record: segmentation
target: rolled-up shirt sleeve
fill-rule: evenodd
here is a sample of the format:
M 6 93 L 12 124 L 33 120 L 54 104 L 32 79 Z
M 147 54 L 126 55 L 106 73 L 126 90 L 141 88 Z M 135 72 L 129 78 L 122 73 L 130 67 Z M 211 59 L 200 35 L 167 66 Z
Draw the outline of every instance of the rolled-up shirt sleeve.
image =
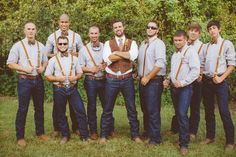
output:
M 191 50 L 190 52 L 189 50 L 189 66 L 190 70 L 187 76 L 184 80 L 181 80 L 180 82 L 183 87 L 188 85 L 190 84 L 198 78 L 200 73 L 200 63 L 198 55 L 196 51 Z
M 7 65 L 10 64 L 14 63 L 18 63 L 19 57 L 19 53 L 18 48 L 19 46 L 17 42 L 16 44 L 14 44 L 10 51 L 7 61 Z
M 83 47 L 80 52 L 80 56 L 78 61 L 81 67 L 85 66 L 86 64 L 85 51 L 86 51 L 85 47 Z
M 50 38 L 52 38 L 52 35 L 50 35 L 47 40 L 46 45 L 46 50 L 47 54 L 49 54 L 53 53 L 54 45 L 54 41 Z
M 47 76 L 53 75 L 55 71 L 54 68 L 55 70 L 55 59 L 54 61 L 55 58 L 54 57 L 50 59 L 45 71 L 44 75 Z
M 133 61 L 138 57 L 138 47 L 135 41 L 133 39 L 131 46 L 130 51 L 129 49 L 130 56 L 130 60 Z
M 76 76 L 78 74 L 82 74 L 83 72 L 81 67 L 78 61 L 77 60 L 75 67 Z
M 109 56 L 112 54 L 111 51 L 109 44 L 109 41 L 106 41 L 104 45 L 103 54 L 103 58 L 104 62 L 108 65 L 112 64 L 113 63 L 109 60 Z
M 229 65 L 236 66 L 236 62 L 235 49 L 233 44 L 231 44 L 233 43 L 227 40 L 226 57 L 227 65 Z
M 161 68 L 165 68 L 166 62 L 166 47 L 164 43 L 163 42 L 159 42 L 159 44 L 156 44 L 155 51 L 155 66 Z

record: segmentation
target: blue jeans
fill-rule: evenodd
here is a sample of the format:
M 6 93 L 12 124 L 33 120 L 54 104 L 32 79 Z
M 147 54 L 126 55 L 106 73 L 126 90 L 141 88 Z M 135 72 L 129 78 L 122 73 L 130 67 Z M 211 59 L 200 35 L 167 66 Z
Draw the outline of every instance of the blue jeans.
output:
M 148 136 L 150 140 L 149 143 L 158 144 L 159 144 L 161 140 L 161 136 L 160 132 L 161 124 L 160 110 L 161 104 L 161 95 L 163 90 L 163 86 L 162 84 L 163 80 L 161 80 L 151 79 L 144 87 L 140 82 L 139 85 L 139 92 L 140 96 L 141 108 L 143 113 L 144 131 Z
M 54 86 L 53 89 L 53 98 L 55 107 L 55 111 L 57 116 L 57 120 L 59 125 L 59 128 L 61 132 L 63 137 L 70 137 L 70 133 L 66 115 L 65 112 L 66 112 L 66 108 L 67 100 L 71 105 L 75 114 L 76 119 L 77 123 L 78 129 L 80 132 L 80 138 L 83 139 L 87 139 L 88 137 L 88 130 L 87 119 L 85 110 L 84 105 L 82 101 L 81 97 L 76 87 L 76 86 L 70 88 L 58 87 Z
M 73 108 L 69 102 L 70 119 L 71 118 L 72 126 L 72 130 L 74 133 L 77 129 L 78 130 L 76 119 L 75 114 L 73 110 Z M 53 123 L 54 131 L 60 131 L 59 127 L 59 123 L 57 119 L 57 115 L 55 114 L 57 114 L 56 109 L 54 102 L 53 101 L 53 106 L 52 115 Z
M 202 95 L 202 82 L 194 81 L 192 84 L 193 88 L 193 92 L 190 104 L 190 109 L 189 126 L 189 130 L 190 134 L 194 134 L 195 135 L 197 134 L 200 118 L 200 107 Z
M 189 124 L 188 113 L 188 109 L 190 105 L 190 102 L 192 94 L 192 85 L 189 85 L 184 87 L 178 88 L 174 88 L 176 87 L 171 86 L 171 96 L 172 100 L 175 110 L 175 114 L 177 118 L 179 127 L 179 137 L 180 147 L 188 147 L 189 139 Z
M 88 122 L 91 134 L 96 133 L 97 133 L 97 121 L 96 110 L 97 112 L 96 105 L 96 99 L 98 95 L 100 100 L 102 107 L 104 107 L 105 101 L 105 91 L 104 93 L 105 85 L 105 79 L 103 80 L 91 80 L 86 77 L 84 81 L 84 85 L 86 92 L 88 100 L 87 111 L 88 118 Z M 110 130 L 113 131 L 114 131 L 114 119 L 112 115 L 112 124 Z
M 20 139 L 24 138 L 25 128 L 26 118 L 28 110 L 30 99 L 31 95 L 32 96 L 34 107 L 34 117 L 36 129 L 36 135 L 39 136 L 43 134 L 44 134 L 44 105 L 43 107 L 44 101 L 44 85 L 41 76 L 40 76 L 35 79 L 36 80 L 31 80 L 27 78 L 18 78 L 17 86 L 18 96 L 18 102 L 19 104 L 15 122 L 16 128 L 16 134 L 17 140 Z
M 139 122 L 137 118 L 137 113 L 135 103 L 135 95 L 134 82 L 132 77 L 128 77 L 130 78 L 121 79 L 107 78 L 105 88 L 106 102 L 104 106 L 101 121 L 101 137 L 106 138 L 108 137 L 110 129 L 110 125 L 111 126 L 113 121 L 112 114 L 114 107 L 116 98 L 119 92 L 121 92 L 125 100 L 125 104 L 128 116 L 129 122 L 131 129 L 131 138 L 139 137 Z
M 226 138 L 226 144 L 234 144 L 234 127 L 229 109 L 228 104 L 228 85 L 227 80 L 225 80 L 221 83 L 217 84 L 215 84 L 211 78 L 205 78 L 203 81 L 203 102 L 205 109 L 206 130 L 206 138 L 213 139 L 215 138 L 215 127 L 216 125 L 215 120 L 215 116 L 214 112 L 215 106 L 214 107 L 215 101 L 215 95 L 217 101 L 220 115 L 221 119 L 222 120 Z

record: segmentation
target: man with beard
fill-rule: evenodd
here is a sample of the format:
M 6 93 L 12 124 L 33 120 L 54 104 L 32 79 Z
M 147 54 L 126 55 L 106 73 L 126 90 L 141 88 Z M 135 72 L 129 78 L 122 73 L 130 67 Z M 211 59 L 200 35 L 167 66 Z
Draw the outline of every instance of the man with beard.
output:
M 165 74 L 166 70 L 166 48 L 164 42 L 157 37 L 158 29 L 157 23 L 153 21 L 148 23 L 146 30 L 148 37 L 145 41 L 143 41 L 139 49 L 138 64 L 138 74 L 140 78 L 139 88 L 141 107 L 143 113 L 144 131 L 144 137 L 149 138 L 149 145 L 155 145 L 160 144 L 161 138 L 160 132 L 161 122 L 160 112 L 161 102 L 161 96 L 163 89 L 163 78 Z
M 81 140 L 86 141 L 88 140 L 88 136 L 87 119 L 83 102 L 79 93 L 77 89 L 77 81 L 81 78 L 82 74 L 82 70 L 79 64 L 77 57 L 72 55 L 68 52 L 68 47 L 69 41 L 67 37 L 61 36 L 57 40 L 57 44 L 58 54 L 51 58 L 47 67 L 45 74 L 47 80 L 53 83 L 53 99 L 55 107 L 56 117 L 55 117 L 58 121 L 59 128 L 62 134 L 62 138 L 60 144 L 64 144 L 68 141 L 70 137 L 70 133 L 66 115 L 65 114 L 66 110 L 66 106 L 67 100 L 74 110 L 76 120 L 76 124 L 80 132 L 80 136 Z
M 200 72 L 200 64 L 198 56 L 196 50 L 192 48 L 187 45 L 187 36 L 185 31 L 181 30 L 177 30 L 174 35 L 173 40 L 176 48 L 176 52 L 172 55 L 171 62 L 171 70 L 170 74 L 171 86 L 171 96 L 178 122 L 179 126 L 179 139 L 180 153 L 185 156 L 188 152 L 189 134 L 189 129 L 188 110 L 190 102 L 192 95 L 192 82 L 196 80 L 199 76 Z M 165 88 L 168 86 L 169 82 L 168 80 L 164 80 L 163 84 Z
M 43 80 L 41 74 L 45 69 L 48 60 L 46 54 L 44 45 L 35 39 L 36 33 L 37 32 L 36 27 L 34 23 L 29 22 L 25 24 L 24 29 L 25 38 L 13 45 L 11 49 L 8 57 L 7 64 L 9 68 L 17 71 L 18 75 L 17 87 L 18 95 L 18 109 L 15 122 L 16 128 L 17 145 L 25 147 L 26 143 L 24 135 L 25 133 L 25 128 L 26 118 L 30 101 L 30 97 L 32 96 L 35 111 L 34 116 L 36 128 L 36 135 L 42 140 L 46 141 L 48 138 L 44 133 L 44 106 L 43 108 L 44 100 L 44 87 Z
M 106 66 L 104 62 L 103 61 L 102 55 L 103 47 L 103 43 L 99 42 L 99 38 L 100 34 L 99 29 L 97 26 L 93 26 L 89 28 L 89 35 L 90 41 L 86 46 L 85 45 L 81 51 L 79 61 L 83 71 L 85 74 L 84 86 L 85 88 L 88 100 L 87 110 L 88 120 L 90 131 L 90 138 L 95 141 L 98 137 L 97 130 L 96 101 L 98 95 L 102 105 L 103 106 L 104 106 L 105 100 L 104 90 L 105 86 L 105 76 L 104 71 Z M 111 131 L 114 131 L 114 121 L 112 125 Z
M 69 29 L 70 24 L 69 17 L 67 14 L 62 14 L 59 19 L 59 30 L 56 31 L 49 36 L 47 41 L 46 46 L 49 59 L 50 58 L 56 55 L 58 51 L 56 44 L 57 38 L 60 36 L 64 36 L 68 38 L 69 42 L 68 49 L 69 53 L 74 54 L 72 55 L 78 56 L 78 52 L 80 51 L 83 46 L 83 44 L 80 35 Z M 77 127 L 76 126 L 77 123 L 75 119 L 76 119 L 71 106 L 69 103 L 70 115 L 70 116 L 72 123 L 72 128 L 73 132 L 79 135 L 79 132 Z M 55 112 L 54 103 L 53 105 L 53 114 L 52 112 L 53 123 L 54 129 L 53 136 L 57 136 L 59 133 L 60 132 L 58 128 L 59 128 L 57 122 Z
M 103 53 L 103 59 L 107 65 L 106 69 L 105 69 L 107 73 L 106 78 L 106 83 L 105 92 L 106 102 L 104 105 L 101 121 L 101 136 L 100 143 L 106 143 L 113 121 L 112 114 L 114 108 L 116 97 L 120 91 L 124 97 L 125 101 L 125 105 L 127 110 L 129 122 L 131 129 L 131 137 L 134 141 L 138 143 L 142 142 L 139 137 L 139 123 L 137 117 L 137 113 L 135 103 L 135 98 L 134 83 L 132 75 L 132 62 L 137 58 L 138 52 L 138 48 L 136 42 L 130 39 L 127 39 L 124 33 L 124 27 L 122 21 L 115 21 L 113 24 L 113 30 L 115 34 L 115 37 L 105 43 Z

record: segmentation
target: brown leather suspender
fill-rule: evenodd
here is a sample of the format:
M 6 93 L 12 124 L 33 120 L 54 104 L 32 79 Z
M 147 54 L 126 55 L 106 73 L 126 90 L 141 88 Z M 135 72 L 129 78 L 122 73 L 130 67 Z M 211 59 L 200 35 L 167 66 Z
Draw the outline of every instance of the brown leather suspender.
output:
M 181 61 L 178 68 L 175 79 L 177 80 L 180 70 L 182 66 L 183 60 L 183 58 L 181 58 Z M 183 55 L 183 57 L 184 57 L 186 53 L 189 48 L 189 46 L 185 51 Z

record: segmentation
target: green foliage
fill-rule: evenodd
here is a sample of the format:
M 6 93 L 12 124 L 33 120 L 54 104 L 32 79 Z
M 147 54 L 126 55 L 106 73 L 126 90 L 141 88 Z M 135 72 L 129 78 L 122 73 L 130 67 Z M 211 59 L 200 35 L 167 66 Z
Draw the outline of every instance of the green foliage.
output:
M 95 157 L 169 157 L 181 157 L 178 148 L 175 143 L 178 139 L 178 135 L 166 135 L 165 132 L 169 129 L 172 116 L 174 111 L 172 107 L 168 106 L 163 106 L 161 110 L 161 128 L 162 142 L 160 146 L 152 147 L 147 147 L 146 142 L 142 144 L 135 144 L 130 138 L 130 131 L 127 116 L 127 112 L 123 106 L 116 106 L 113 113 L 115 118 L 115 128 L 119 136 L 116 138 L 110 139 L 106 145 L 100 144 L 96 140 L 89 143 L 85 143 L 81 142 L 80 138 L 74 134 L 71 134 L 71 140 L 65 145 L 59 145 L 60 138 L 54 138 L 50 137 L 49 141 L 45 142 L 38 140 L 35 134 L 34 114 L 33 103 L 30 104 L 26 121 L 25 136 L 27 143 L 27 148 L 21 148 L 16 146 L 15 129 L 15 118 L 17 110 L 17 101 L 15 98 L 5 97 L 0 97 L 0 149 L 0 156 L 3 157 Z M 216 137 L 214 143 L 206 146 L 199 144 L 201 140 L 205 138 L 205 126 L 204 113 L 202 108 L 201 113 L 201 117 L 197 139 L 189 144 L 189 152 L 188 157 L 235 157 L 236 149 L 231 154 L 227 154 L 224 152 L 225 136 L 222 123 L 221 122 L 220 115 L 216 111 Z M 46 134 L 50 136 L 53 129 L 51 116 L 52 112 L 52 103 L 45 103 L 44 108 L 44 125 Z M 142 134 L 143 127 L 141 111 L 140 107 L 137 107 L 138 114 L 138 118 L 140 121 L 140 131 Z M 97 109 L 98 125 L 98 130 L 99 128 L 100 120 L 102 109 L 99 105 Z M 236 112 L 232 111 L 232 118 L 235 124 L 236 122 Z M 69 117 L 67 121 L 71 121 Z
M 206 26 L 207 21 L 211 19 L 217 19 L 221 21 L 222 27 L 222 36 L 236 44 L 236 2 L 233 0 L 178 0 L 133 0 L 102 0 L 98 1 L 94 0 L 43 0 L 39 1 L 25 0 L 21 0 L 17 1 L 1 1 L 0 5 L 2 9 L 0 15 L 0 74 L 5 73 L 1 71 L 6 69 L 6 58 L 13 43 L 23 38 L 23 25 L 29 20 L 37 24 L 38 30 L 37 38 L 45 44 L 48 36 L 58 28 L 58 17 L 63 13 L 68 13 L 71 21 L 71 29 L 79 33 L 85 43 L 88 41 L 88 28 L 92 25 L 97 25 L 101 31 L 101 41 L 103 42 L 109 39 L 113 34 L 111 27 L 112 20 L 119 18 L 125 22 L 125 31 L 128 37 L 135 39 L 138 44 L 146 37 L 145 26 L 149 20 L 155 20 L 159 22 L 160 28 L 159 35 L 161 39 L 163 39 L 167 47 L 168 67 L 169 65 L 170 57 L 173 51 L 172 35 L 176 29 L 185 29 L 188 23 L 193 20 L 198 21 L 203 27 L 201 39 L 202 41 L 207 42 L 209 39 L 207 35 Z M 232 88 L 235 83 L 236 84 L 235 73 L 234 71 L 229 80 Z M 50 100 L 50 86 L 46 82 L 46 97 Z M 16 85 L 12 83 L 6 85 L 4 79 L 0 76 L 0 82 L 3 83 L 3 87 L 12 85 L 12 86 Z M 231 94 L 234 99 L 236 99 L 236 91 L 231 88 Z M 3 94 L 6 95 L 12 95 L 15 91 L 9 91 Z M 7 87 L 10 89 L 15 89 L 12 87 Z

